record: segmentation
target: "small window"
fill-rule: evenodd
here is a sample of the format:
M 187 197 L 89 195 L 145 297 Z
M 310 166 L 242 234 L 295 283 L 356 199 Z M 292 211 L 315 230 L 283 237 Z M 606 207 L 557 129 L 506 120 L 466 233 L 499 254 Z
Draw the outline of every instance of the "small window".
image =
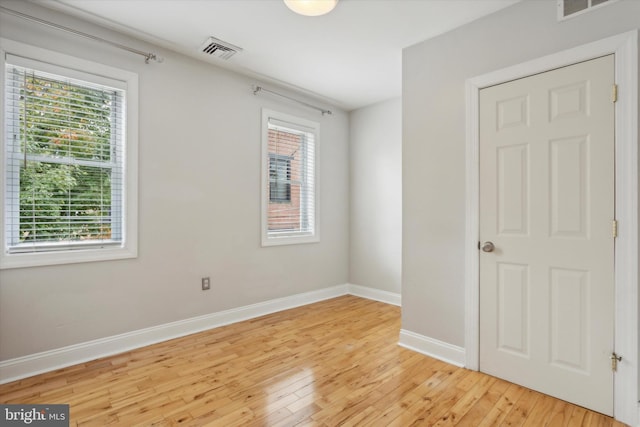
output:
M 319 124 L 303 119 L 268 110 L 263 110 L 262 154 L 263 158 L 262 225 L 262 246 L 315 242 L 319 241 L 317 221 L 318 203 L 317 190 L 317 159 Z
M 613 3 L 618 0 L 558 0 L 558 19 L 563 20 L 599 7 L 602 6 Z
M 4 183 L 3 235 L 2 268 L 17 267 L 122 258 L 135 256 L 135 236 L 132 223 L 127 231 L 127 221 L 135 221 L 133 210 L 127 208 L 132 201 L 127 199 L 127 191 L 135 195 L 134 179 L 127 180 L 127 154 L 135 154 L 125 146 L 127 131 L 127 98 L 134 75 L 127 73 L 131 81 L 103 77 L 108 67 L 95 65 L 102 75 L 65 67 L 72 59 L 50 52 L 46 52 L 46 62 L 38 60 L 38 48 L 24 47 L 33 57 L 5 52 L 3 157 Z M 54 65 L 50 59 L 56 59 L 65 66 Z M 90 63 L 73 59 L 91 69 Z M 135 139 L 126 142 L 135 148 Z
M 270 203 L 291 203 L 291 157 L 269 153 L 269 195 Z

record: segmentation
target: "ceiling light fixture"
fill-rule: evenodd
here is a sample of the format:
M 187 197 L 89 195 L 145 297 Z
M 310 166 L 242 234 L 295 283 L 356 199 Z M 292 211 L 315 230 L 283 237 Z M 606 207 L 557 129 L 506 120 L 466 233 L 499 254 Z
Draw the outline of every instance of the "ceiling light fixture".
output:
M 306 16 L 319 16 L 328 13 L 334 9 L 337 4 L 338 0 L 283 0 L 287 7 L 296 13 Z

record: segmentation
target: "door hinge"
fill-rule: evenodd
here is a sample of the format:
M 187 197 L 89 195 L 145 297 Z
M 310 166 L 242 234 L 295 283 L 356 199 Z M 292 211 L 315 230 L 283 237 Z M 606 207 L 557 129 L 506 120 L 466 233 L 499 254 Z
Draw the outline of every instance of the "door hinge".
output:
M 613 103 L 617 102 L 618 98 L 618 85 L 616 84 L 614 84 L 612 88 L 612 101 Z
M 617 370 L 618 362 L 622 361 L 622 357 L 613 352 L 611 356 L 610 355 L 611 364 L 611 368 L 613 372 L 616 372 Z
M 616 219 L 612 220 L 612 234 L 613 238 L 617 238 L 618 236 L 618 223 Z

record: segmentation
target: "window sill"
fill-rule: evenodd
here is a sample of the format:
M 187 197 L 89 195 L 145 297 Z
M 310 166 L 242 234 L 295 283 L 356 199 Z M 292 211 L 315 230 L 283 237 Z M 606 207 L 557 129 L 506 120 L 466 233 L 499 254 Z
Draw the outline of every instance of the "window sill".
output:
M 271 237 L 263 236 L 262 241 L 262 247 L 276 246 L 283 245 L 291 245 L 313 243 L 318 243 L 320 240 L 319 235 L 314 235 L 290 236 L 275 237 Z
M 25 253 L 3 254 L 0 257 L 0 269 L 8 269 L 68 264 L 126 259 L 137 257 L 137 248 L 119 247 L 117 248 L 87 249 L 70 251 L 31 253 Z

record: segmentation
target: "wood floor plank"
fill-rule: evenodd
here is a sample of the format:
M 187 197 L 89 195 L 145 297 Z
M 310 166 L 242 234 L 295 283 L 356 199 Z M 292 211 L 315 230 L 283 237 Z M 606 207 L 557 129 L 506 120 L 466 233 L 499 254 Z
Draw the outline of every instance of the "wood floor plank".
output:
M 0 386 L 0 403 L 69 403 L 72 426 L 219 426 L 228 427 L 327 426 L 429 426 L 486 427 L 490 426 L 557 427 L 619 427 L 623 425 L 607 417 L 481 373 L 465 370 L 397 346 L 400 323 L 400 308 L 352 296 L 344 296 L 172 340 L 105 358 L 69 367 Z
M 546 427 L 560 427 L 569 425 L 572 414 L 574 410 L 573 406 L 563 401 L 556 401 L 554 406 L 550 413 L 548 422 Z
M 582 426 L 585 421 L 585 418 L 589 411 L 581 407 L 575 407 L 571 413 L 571 415 L 567 424 L 568 427 L 575 427 Z
M 505 418 L 510 414 L 513 409 L 515 404 L 525 391 L 523 387 L 513 384 L 509 384 L 509 385 L 504 393 L 495 405 L 481 421 L 478 425 L 478 427 L 500 426 Z
M 531 412 L 531 415 L 527 418 L 523 424 L 523 427 L 534 427 L 547 426 L 549 418 L 556 403 L 556 399 L 545 395 L 539 397 L 535 406 Z
M 508 388 L 510 384 L 504 381 L 496 380 L 487 391 L 464 416 L 456 421 L 454 425 L 465 426 L 478 426 L 496 405 Z
M 483 375 L 478 375 L 475 384 L 463 395 L 456 401 L 454 405 L 446 409 L 445 413 L 433 424 L 434 427 L 455 426 L 461 418 L 463 418 L 476 403 L 486 394 L 496 380 L 495 378 Z
M 390 425 L 406 426 L 411 425 L 426 425 L 426 419 L 440 406 L 446 405 L 458 391 L 455 386 L 457 382 L 463 378 L 469 372 L 451 367 L 437 373 L 436 376 L 431 378 L 426 382 L 413 389 L 409 394 L 416 396 L 411 405 L 405 406 L 403 399 L 400 405 L 393 408 L 398 415 L 392 421 Z
M 532 414 L 532 408 L 534 408 L 539 399 L 542 395 L 536 391 L 525 389 L 524 393 L 520 397 L 515 403 L 512 409 L 505 419 L 503 420 L 502 425 L 515 427 L 522 426 Z

